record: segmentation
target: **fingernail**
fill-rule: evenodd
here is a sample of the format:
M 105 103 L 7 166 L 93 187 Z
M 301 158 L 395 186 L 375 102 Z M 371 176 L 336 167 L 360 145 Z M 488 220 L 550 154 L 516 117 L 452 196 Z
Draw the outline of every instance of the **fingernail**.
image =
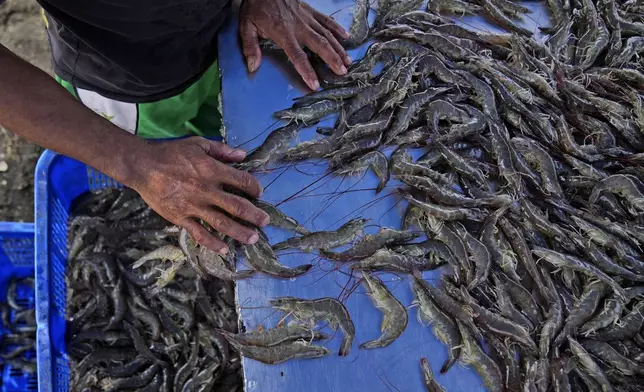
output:
M 269 224 L 270 222 L 270 216 L 267 214 L 266 213 L 260 225 L 261 226 L 263 227 Z
M 311 82 L 310 85 L 313 91 L 314 90 L 318 90 L 320 88 L 320 84 L 318 80 L 315 80 Z
M 248 57 L 247 62 L 247 66 L 250 73 L 255 72 L 257 68 L 256 59 L 257 58 L 250 56 L 252 57 Z
M 229 248 L 228 247 L 224 247 L 222 248 L 217 252 L 222 255 L 226 255 L 229 251 Z
M 255 244 L 259 239 L 259 237 L 257 233 L 254 233 L 248 238 L 247 243 L 250 245 Z
M 258 198 L 261 198 L 262 194 L 263 196 L 264 191 L 263 187 L 260 186 L 259 194 Z
M 346 63 L 350 64 L 354 61 L 353 60 L 350 56 L 346 56 L 344 60 Z
M 230 154 L 231 158 L 236 159 L 243 159 L 246 157 L 246 153 L 244 150 L 234 149 Z
M 344 31 L 343 34 L 344 38 L 349 38 L 352 36 L 348 33 L 350 32 Z
M 343 66 L 345 65 L 341 66 L 339 70 L 342 75 L 345 75 L 347 72 L 347 70 L 345 66 Z

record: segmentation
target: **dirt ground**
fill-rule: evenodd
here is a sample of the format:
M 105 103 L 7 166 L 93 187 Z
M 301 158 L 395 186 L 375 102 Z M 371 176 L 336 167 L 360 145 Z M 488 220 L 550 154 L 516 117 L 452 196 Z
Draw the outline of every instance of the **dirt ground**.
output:
M 33 221 L 33 195 L 34 169 L 41 151 L 39 147 L 25 141 L 11 133 L 0 124 L 0 221 Z M 40 12 L 40 8 L 35 0 L 6 0 L 0 7 L 0 43 L 31 63 L 46 71 L 51 73 L 51 67 L 48 44 Z

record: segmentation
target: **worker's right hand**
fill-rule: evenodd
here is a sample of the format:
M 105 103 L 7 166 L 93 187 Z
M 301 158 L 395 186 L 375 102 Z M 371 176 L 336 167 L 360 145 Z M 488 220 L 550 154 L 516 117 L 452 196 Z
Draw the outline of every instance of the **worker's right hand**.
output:
M 218 209 L 224 210 L 229 214 L 260 227 L 269 223 L 269 216 L 242 197 L 227 192 L 222 188 L 229 187 L 237 189 L 254 198 L 261 197 L 262 188 L 258 181 L 250 174 L 233 168 L 226 164 L 241 161 L 247 154 L 242 150 L 234 149 L 224 144 L 197 137 L 192 137 L 181 140 L 147 144 L 141 155 L 133 158 L 133 172 L 126 184 L 138 192 L 148 205 L 169 221 L 186 229 L 198 243 L 222 254 L 228 251 L 227 245 L 199 224 L 197 220 L 201 219 L 219 232 L 247 244 L 255 243 L 258 239 L 258 233 L 253 229 L 236 222 Z

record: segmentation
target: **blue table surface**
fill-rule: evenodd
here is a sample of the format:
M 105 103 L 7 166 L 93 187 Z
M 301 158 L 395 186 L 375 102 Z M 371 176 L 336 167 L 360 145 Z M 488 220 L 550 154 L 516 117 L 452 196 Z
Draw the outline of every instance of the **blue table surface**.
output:
M 382 316 L 355 277 L 350 277 L 346 268 L 340 269 L 313 254 L 285 251 L 278 256 L 281 263 L 291 266 L 307 263 L 315 264 L 309 273 L 294 279 L 281 280 L 261 275 L 237 283 L 237 296 L 242 322 L 248 330 L 274 327 L 283 316 L 268 307 L 268 300 L 273 297 L 292 296 L 307 298 L 334 297 L 343 300 L 356 326 L 356 338 L 349 357 L 337 357 L 341 335 L 323 327 L 324 332 L 334 335 L 330 341 L 317 342 L 331 349 L 331 354 L 321 359 L 292 361 L 276 365 L 267 365 L 244 358 L 245 391 L 266 391 L 424 391 L 419 363 L 420 357 L 427 357 L 439 383 L 449 391 L 485 391 L 478 375 L 470 368 L 457 364 L 444 376 L 438 372 L 447 355 L 447 348 L 437 340 L 430 327 L 419 323 L 408 276 L 388 274 L 379 274 L 396 296 L 408 309 L 409 319 L 407 328 L 400 338 L 386 348 L 362 351 L 357 345 L 379 336 Z M 397 184 L 393 181 L 378 195 L 374 194 L 378 179 L 370 172 L 363 176 L 345 177 L 328 175 L 326 162 L 308 161 L 293 165 L 278 165 L 258 176 L 265 189 L 263 199 L 274 204 L 312 231 L 335 229 L 354 217 L 366 217 L 371 219 L 365 232 L 374 234 L 381 227 L 399 228 L 407 205 L 394 194 Z M 293 99 L 308 92 L 290 64 L 281 56 L 265 54 L 260 69 L 253 75 L 248 75 L 239 46 L 236 17 L 231 19 L 220 35 L 220 64 L 222 75 L 223 111 L 227 140 L 230 145 L 251 150 L 261 145 L 269 132 L 283 125 L 272 117 L 273 112 L 291 106 Z M 353 2 L 349 0 L 313 0 L 309 3 L 320 11 L 332 16 L 347 29 L 351 22 Z M 534 11 L 524 19 L 523 26 L 537 31 L 536 26 L 548 25 L 548 17 L 542 3 L 527 2 L 522 4 Z M 464 17 L 457 22 L 473 29 L 502 32 L 482 19 L 474 17 Z M 268 226 L 265 231 L 272 244 L 288 238 L 292 233 Z M 313 127 L 301 132 L 296 143 L 317 137 Z M 442 270 L 425 272 L 424 277 L 432 282 L 437 282 Z M 363 47 L 349 53 L 355 59 L 359 59 L 367 48 Z M 331 126 L 335 120 L 331 116 L 317 126 Z

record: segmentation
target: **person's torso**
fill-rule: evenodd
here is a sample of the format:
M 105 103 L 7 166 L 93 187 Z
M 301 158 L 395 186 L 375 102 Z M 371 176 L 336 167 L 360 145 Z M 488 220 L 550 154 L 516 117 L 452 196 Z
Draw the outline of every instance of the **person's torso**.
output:
M 55 71 L 59 76 L 77 86 L 95 91 L 109 98 L 132 102 L 148 102 L 166 98 L 180 93 L 199 77 L 215 61 L 217 33 L 230 9 L 229 0 L 39 0 L 46 13 Z

